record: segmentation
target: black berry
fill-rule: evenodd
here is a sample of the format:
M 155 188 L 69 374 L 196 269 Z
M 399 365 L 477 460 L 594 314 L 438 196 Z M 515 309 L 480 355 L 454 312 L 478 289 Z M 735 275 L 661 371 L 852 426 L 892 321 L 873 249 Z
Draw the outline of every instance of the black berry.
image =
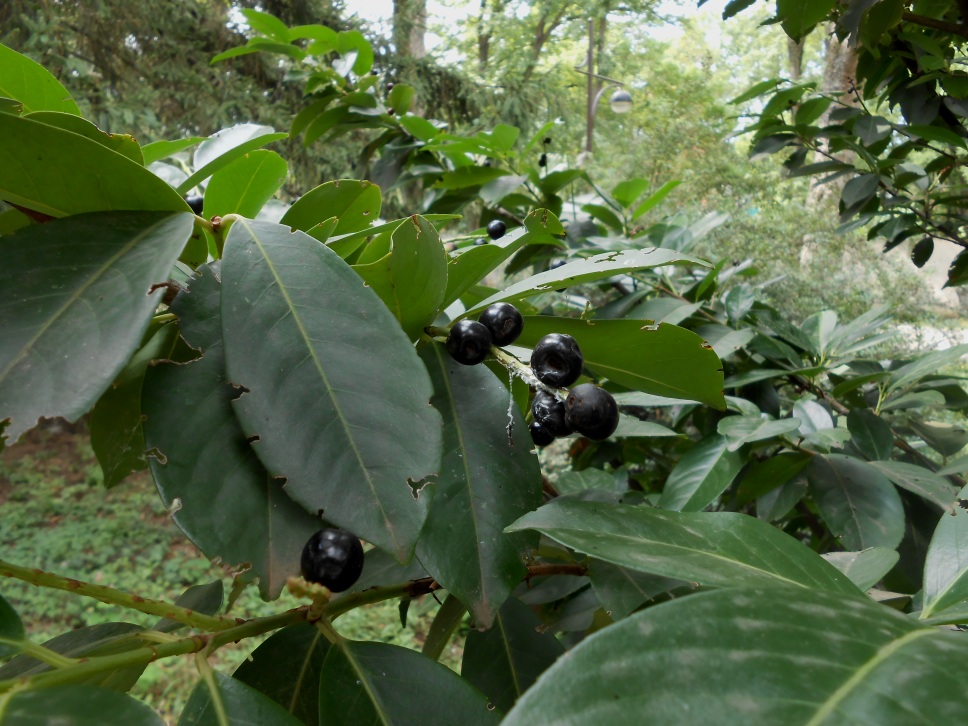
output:
M 587 383 L 574 387 L 570 392 L 565 402 L 565 420 L 571 428 L 589 439 L 602 440 L 607 438 L 616 430 L 619 420 L 619 412 L 617 404 L 611 394 L 595 384 Z
M 203 208 L 204 200 L 202 196 L 189 196 L 185 200 L 194 214 L 199 215 L 203 214 Z
M 547 431 L 556 437 L 566 436 L 573 431 L 566 422 L 565 405 L 554 396 L 545 391 L 539 391 L 536 395 L 532 404 L 532 419 L 539 424 Z
M 305 580 L 326 586 L 333 592 L 342 592 L 351 587 L 359 578 L 364 565 L 364 551 L 358 538 L 350 532 L 333 528 L 325 528 L 314 534 L 305 545 L 301 557 L 301 572 Z
M 529 426 L 529 430 L 532 440 L 535 445 L 540 447 L 547 446 L 555 440 L 555 436 L 536 421 L 533 421 Z
M 493 220 L 486 226 L 487 233 L 490 238 L 496 240 L 504 236 L 506 232 L 506 224 L 500 220 Z
M 552 143 L 552 141 L 551 137 L 545 137 L 543 141 L 544 144 L 547 145 Z
M 544 154 L 541 154 L 539 158 L 538 165 L 539 167 L 543 168 L 547 166 L 547 155 L 543 153 Z
M 479 322 L 465 319 L 458 322 L 451 328 L 446 341 L 446 347 L 449 354 L 458 362 L 464 365 L 474 365 L 483 362 L 487 356 L 492 342 L 489 329 Z
M 553 333 L 543 337 L 534 348 L 531 358 L 531 367 L 536 377 L 542 382 L 551 387 L 559 388 L 571 385 L 580 377 L 583 364 L 583 357 L 576 340 L 570 335 Z
M 500 302 L 491 305 L 480 315 L 479 320 L 489 330 L 493 344 L 497 346 L 509 345 L 519 337 L 523 329 L 523 319 L 520 313 L 512 304 Z

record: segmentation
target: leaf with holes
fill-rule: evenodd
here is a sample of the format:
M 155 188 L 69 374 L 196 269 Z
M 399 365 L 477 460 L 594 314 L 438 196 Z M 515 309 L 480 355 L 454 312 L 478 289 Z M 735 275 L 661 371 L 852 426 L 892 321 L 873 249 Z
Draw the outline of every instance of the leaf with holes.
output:
M 284 494 L 280 483 L 271 478 L 249 446 L 230 403 L 234 393 L 226 380 L 221 321 L 221 285 L 211 266 L 202 266 L 186 292 L 179 293 L 172 305 L 185 340 L 203 353 L 201 358 L 186 364 L 166 363 L 149 368 L 143 386 L 142 401 L 146 444 L 155 455 L 148 461 L 164 504 L 174 511 L 172 518 L 181 530 L 210 558 L 218 557 L 230 564 L 248 563 L 265 599 L 277 598 L 288 576 L 299 574 L 299 559 L 303 545 L 320 526 L 319 520 L 299 507 Z
M 645 713 L 652 724 L 743 726 L 750 724 L 868 724 L 889 725 L 961 723 L 968 708 L 968 695 L 959 685 L 968 645 L 960 634 L 925 627 L 910 618 L 859 596 L 805 590 L 757 589 L 700 593 L 655 606 L 591 635 L 548 670 L 504 719 L 505 726 L 530 726 L 536 723 L 632 724 Z
M 727 512 L 703 513 L 681 513 L 636 506 L 559 498 L 526 515 L 509 527 L 508 531 L 535 529 L 562 544 L 611 563 L 639 571 L 711 586 L 795 586 L 856 594 L 856 589 L 842 574 L 797 540 L 750 516 Z
M 227 238 L 223 263 L 222 326 L 229 379 L 243 391 L 233 404 L 247 436 L 258 438 L 252 446 L 272 476 L 286 478 L 285 492 L 309 512 L 325 511 L 325 518 L 390 552 L 402 563 L 411 557 L 431 499 L 417 484 L 438 472 L 441 448 L 441 419 L 430 403 L 431 381 L 413 346 L 383 302 L 337 254 L 302 232 L 291 233 L 284 225 L 236 220 Z
M 152 284 L 165 281 L 192 231 L 192 215 L 144 212 L 117 212 L 83 215 L 25 228 L 3 239 L 4 263 L 0 269 L 0 286 L 5 291 L 0 306 L 0 419 L 12 418 L 6 433 L 15 440 L 41 417 L 62 416 L 72 421 L 85 414 L 120 372 L 140 342 L 161 295 L 148 293 Z
M 532 443 L 524 420 L 516 406 L 511 409 L 511 443 L 508 432 L 509 403 L 507 387 L 484 366 L 465 366 L 455 362 L 440 344 L 426 345 L 421 353 L 434 385 L 433 405 L 440 411 L 444 422 L 444 452 L 431 510 L 417 547 L 417 555 L 431 576 L 465 603 L 479 626 L 488 627 L 508 595 L 526 572 L 522 557 L 528 549 L 537 545 L 537 539 L 532 533 L 505 534 L 503 529 L 541 503 L 541 477 L 537 460 L 531 453 Z

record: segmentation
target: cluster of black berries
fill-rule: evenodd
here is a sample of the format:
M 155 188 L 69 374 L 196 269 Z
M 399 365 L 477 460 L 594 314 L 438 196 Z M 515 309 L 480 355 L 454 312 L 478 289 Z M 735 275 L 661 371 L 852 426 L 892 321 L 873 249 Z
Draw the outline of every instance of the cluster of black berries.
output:
M 532 419 L 529 429 L 533 442 L 539 446 L 546 446 L 556 438 L 576 432 L 590 439 L 601 440 L 608 438 L 617 428 L 619 417 L 618 406 L 611 394 L 595 384 L 587 383 L 573 387 L 564 401 L 547 391 L 538 391 L 531 407 Z M 523 328 L 523 317 L 513 305 L 502 302 L 489 306 L 476 321 L 468 319 L 459 321 L 450 329 L 446 342 L 448 352 L 458 363 L 475 366 L 485 360 L 492 345 L 501 346 L 508 345 L 518 338 Z M 576 382 L 582 374 L 583 356 L 573 336 L 555 333 L 544 336 L 534 348 L 530 363 L 533 373 L 539 381 L 552 388 L 564 388 Z
M 332 528 L 325 528 L 314 534 L 305 545 L 301 557 L 301 574 L 306 581 L 321 584 L 333 592 L 341 592 L 347 590 L 359 579 L 364 563 L 364 552 L 359 539 L 353 534 L 344 530 Z

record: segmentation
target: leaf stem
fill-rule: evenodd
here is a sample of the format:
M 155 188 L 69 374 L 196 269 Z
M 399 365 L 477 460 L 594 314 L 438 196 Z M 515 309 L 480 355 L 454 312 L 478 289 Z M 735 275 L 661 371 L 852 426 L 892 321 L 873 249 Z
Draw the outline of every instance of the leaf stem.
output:
M 147 614 L 170 619 L 197 629 L 207 631 L 219 631 L 229 629 L 240 624 L 240 620 L 222 616 L 209 616 L 180 606 L 157 600 L 150 599 L 112 588 L 64 577 L 37 569 L 25 568 L 0 560 L 0 576 L 18 579 L 40 587 L 45 587 L 72 592 L 110 604 L 121 606 Z
M 54 668 L 64 668 L 71 667 L 80 662 L 78 659 L 67 657 L 40 645 L 26 639 L 18 641 L 4 638 L 0 638 L 0 644 L 10 645 L 16 648 L 23 654 L 34 658 L 41 661 Z
M 212 670 L 207 660 L 206 651 L 200 651 L 195 654 L 195 662 L 196 668 L 209 691 L 212 705 L 217 721 L 220 726 L 230 726 L 230 722 L 226 713 L 224 704 L 221 697 L 221 693 L 219 689 Z

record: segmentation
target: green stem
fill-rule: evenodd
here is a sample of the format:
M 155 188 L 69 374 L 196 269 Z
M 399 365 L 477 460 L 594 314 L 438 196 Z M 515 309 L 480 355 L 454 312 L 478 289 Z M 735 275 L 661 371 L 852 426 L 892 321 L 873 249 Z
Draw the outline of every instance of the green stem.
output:
M 237 214 L 228 214 L 220 218 L 214 218 L 210 230 L 215 240 L 218 256 L 220 259 L 223 255 L 225 239 L 234 222 L 240 218 Z
M 195 654 L 195 660 L 196 668 L 201 676 L 209 691 L 212 705 L 218 723 L 222 726 L 230 726 L 230 722 L 228 718 L 218 685 L 216 681 L 212 670 L 207 660 L 205 652 L 199 652 Z
M 18 579 L 40 587 L 45 587 L 72 592 L 110 604 L 121 606 L 147 614 L 170 619 L 197 629 L 207 631 L 219 631 L 232 628 L 241 622 L 237 619 L 220 616 L 210 616 L 176 605 L 161 601 L 144 598 L 127 592 L 64 577 L 37 569 L 25 568 L 0 560 L 0 576 Z
M 0 638 L 0 644 L 9 645 L 17 649 L 23 654 L 34 658 L 41 661 L 54 668 L 64 668 L 71 667 L 80 662 L 78 659 L 67 657 L 53 651 L 43 646 L 32 642 L 28 640 L 13 640 L 5 638 Z

